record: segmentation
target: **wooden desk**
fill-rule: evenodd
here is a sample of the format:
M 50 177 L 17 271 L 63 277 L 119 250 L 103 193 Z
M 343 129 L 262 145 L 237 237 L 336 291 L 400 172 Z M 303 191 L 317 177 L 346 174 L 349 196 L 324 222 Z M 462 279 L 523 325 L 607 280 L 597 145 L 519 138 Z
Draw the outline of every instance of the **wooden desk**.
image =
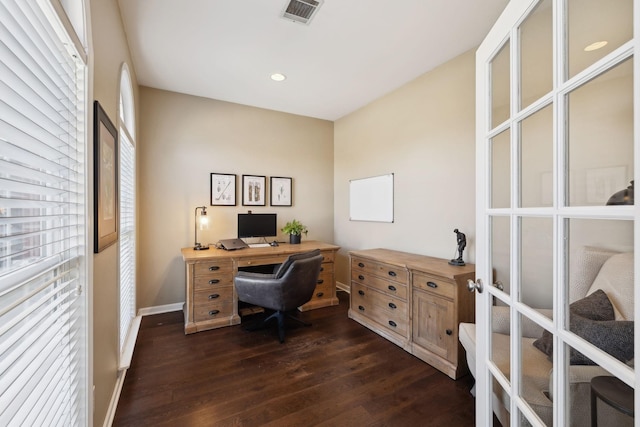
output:
M 338 304 L 336 289 L 334 267 L 335 255 L 340 247 L 317 241 L 304 241 L 294 245 L 283 243 L 275 247 L 248 248 L 232 251 L 228 251 L 212 247 L 208 250 L 196 251 L 189 247 L 181 250 L 186 267 L 186 299 L 184 307 L 185 334 L 239 324 L 241 320 L 238 311 L 238 299 L 233 280 L 238 270 L 247 267 L 276 264 L 281 263 L 290 255 L 320 248 L 323 258 L 323 264 L 314 295 L 310 301 L 298 309 L 304 311 Z

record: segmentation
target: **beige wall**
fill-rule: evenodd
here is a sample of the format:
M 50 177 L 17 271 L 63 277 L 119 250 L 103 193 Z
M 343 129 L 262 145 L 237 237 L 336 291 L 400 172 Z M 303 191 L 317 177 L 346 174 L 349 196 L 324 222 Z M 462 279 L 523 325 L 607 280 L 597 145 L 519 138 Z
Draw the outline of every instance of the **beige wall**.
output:
M 93 257 L 93 382 L 95 387 L 94 426 L 103 425 L 104 420 L 114 391 L 118 374 L 118 318 L 117 245 L 112 245 Z M 93 98 L 99 101 L 113 123 L 117 124 L 120 74 L 123 63 L 127 63 L 133 80 L 134 96 L 137 100 L 137 89 L 136 78 L 121 20 L 119 8 L 116 0 L 91 0 L 90 6 L 91 14 L 91 27 L 93 50 Z
M 278 228 L 295 217 L 309 227 L 308 239 L 333 242 L 333 122 L 326 121 L 149 88 L 140 87 L 140 136 L 142 143 L 139 151 L 139 220 L 138 308 L 185 302 L 185 271 L 180 252 L 181 247 L 193 246 L 194 240 L 194 210 L 196 206 L 208 206 L 209 229 L 199 232 L 199 241 L 204 244 L 216 242 L 220 239 L 237 237 L 237 214 L 251 209 L 254 213 L 273 212 L 278 213 Z M 243 173 L 264 176 L 293 177 L 293 207 L 243 207 L 240 190 Z M 210 206 L 210 176 L 211 172 L 237 174 L 237 206 Z M 282 234 L 278 240 L 288 239 Z
M 470 51 L 425 74 L 365 107 L 335 122 L 335 156 L 334 165 L 335 243 L 342 247 L 337 265 L 339 281 L 348 285 L 348 250 L 381 247 L 451 259 L 455 256 L 456 236 L 452 231 L 457 227 L 467 235 L 468 244 L 465 253 L 465 261 L 474 261 L 475 212 L 475 82 L 474 53 Z M 394 187 L 395 221 L 391 223 L 349 222 L 349 180 L 394 172 Z

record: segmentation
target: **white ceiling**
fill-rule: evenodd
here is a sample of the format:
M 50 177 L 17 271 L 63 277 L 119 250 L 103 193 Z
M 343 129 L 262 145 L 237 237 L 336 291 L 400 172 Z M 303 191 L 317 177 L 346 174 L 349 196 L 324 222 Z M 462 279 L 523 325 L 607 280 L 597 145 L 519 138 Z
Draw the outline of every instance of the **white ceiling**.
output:
M 478 46 L 508 2 L 504 0 L 325 0 L 309 26 L 281 18 L 287 0 L 119 0 L 120 7 L 139 85 L 329 120 L 336 120 L 462 53 Z M 275 72 L 284 73 L 288 78 L 280 84 L 271 80 L 270 75 Z

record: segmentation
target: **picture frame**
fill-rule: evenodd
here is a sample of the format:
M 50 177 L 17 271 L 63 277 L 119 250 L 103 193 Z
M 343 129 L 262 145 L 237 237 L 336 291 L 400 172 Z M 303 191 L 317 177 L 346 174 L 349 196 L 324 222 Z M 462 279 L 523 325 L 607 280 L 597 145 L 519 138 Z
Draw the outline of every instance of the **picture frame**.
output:
M 292 206 L 292 178 L 288 177 L 277 177 L 273 176 L 275 177 L 270 177 L 270 206 Z
M 211 193 L 210 204 L 212 206 L 236 206 L 236 190 L 237 174 L 211 173 L 210 176 L 210 185 Z
M 242 175 L 242 204 L 245 206 L 266 206 L 266 202 L 265 197 L 266 193 L 265 189 L 266 183 L 266 176 L 250 175 Z
M 118 131 L 96 99 L 94 103 L 94 223 L 94 253 L 98 253 L 118 241 L 119 204 L 118 195 Z

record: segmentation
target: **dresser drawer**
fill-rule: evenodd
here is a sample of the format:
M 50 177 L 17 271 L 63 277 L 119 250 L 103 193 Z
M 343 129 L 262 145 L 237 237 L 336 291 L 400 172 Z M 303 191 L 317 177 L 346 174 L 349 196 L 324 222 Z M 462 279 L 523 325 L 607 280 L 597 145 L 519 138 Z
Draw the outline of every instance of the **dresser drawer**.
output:
M 388 295 L 391 295 L 404 300 L 407 300 L 407 287 L 405 284 L 396 282 L 381 278 L 367 272 L 362 271 L 352 270 L 352 288 L 354 282 L 359 283 L 378 290 Z
M 407 336 L 408 332 L 408 317 L 406 313 L 394 312 L 386 308 L 381 306 L 374 301 L 369 300 L 365 298 L 360 298 L 354 297 L 351 301 L 351 310 L 376 322 L 386 329 L 394 332 L 403 336 Z
M 408 274 L 406 269 L 394 265 L 373 261 L 366 259 L 357 257 L 353 257 L 351 263 L 352 275 L 355 270 L 359 270 L 362 274 L 373 275 L 389 280 L 402 283 L 407 283 Z
M 419 289 L 454 300 L 455 295 L 455 286 L 451 281 L 419 272 L 414 272 L 412 279 L 412 285 L 414 289 Z
M 352 284 L 352 293 L 351 297 L 356 307 L 361 304 L 373 306 L 381 310 L 387 311 L 392 314 L 401 316 L 408 319 L 408 306 L 406 302 L 400 299 L 379 292 L 370 288 L 357 284 Z
M 233 287 L 222 287 L 212 292 L 210 291 L 198 291 L 195 293 L 194 306 L 194 321 L 201 321 L 227 317 L 231 316 L 233 313 Z

